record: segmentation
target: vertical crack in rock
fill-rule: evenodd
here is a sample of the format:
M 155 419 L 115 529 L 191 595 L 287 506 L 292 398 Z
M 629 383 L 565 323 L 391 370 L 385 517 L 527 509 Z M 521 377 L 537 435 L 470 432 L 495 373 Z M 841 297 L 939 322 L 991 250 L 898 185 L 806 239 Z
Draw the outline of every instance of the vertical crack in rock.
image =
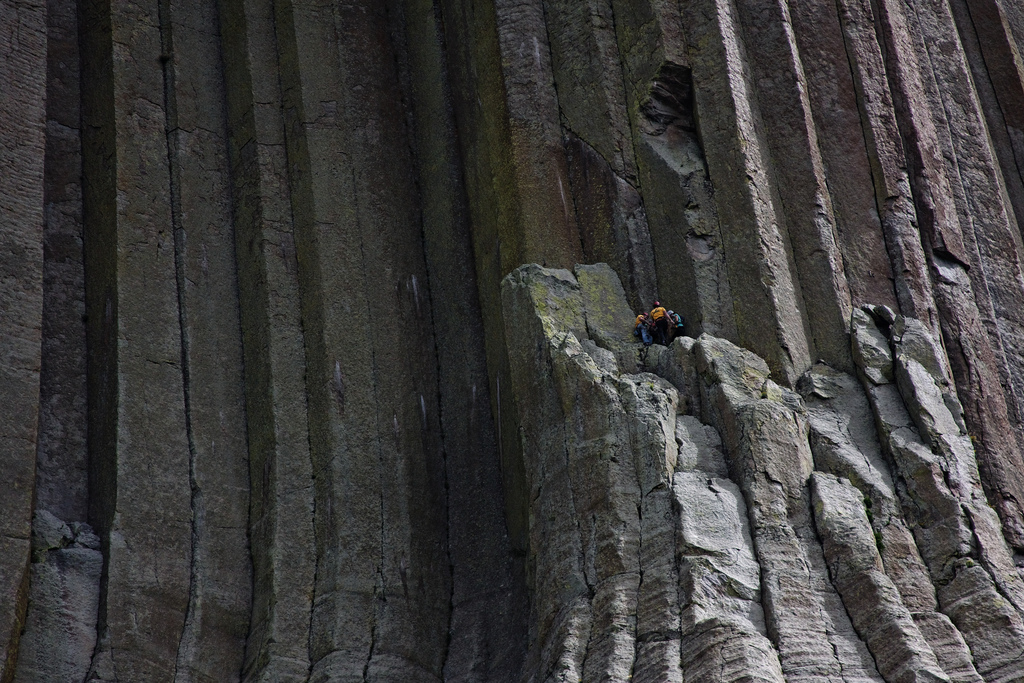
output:
M 702 148 L 706 156 L 709 176 L 715 185 L 715 200 L 720 220 L 722 240 L 736 320 L 737 341 L 764 357 L 780 382 L 791 387 L 817 356 L 791 243 L 771 167 L 764 123 L 760 112 L 737 9 L 730 0 L 698 0 L 682 6 L 694 83 L 694 105 L 699 115 Z M 765 334 L 767 324 L 772 333 Z
M 838 248 L 834 212 L 826 184 L 824 167 L 807 91 L 807 83 L 787 4 L 771 0 L 740 0 L 736 3 L 758 107 L 762 113 L 763 134 L 771 161 L 769 175 L 777 189 L 781 213 L 785 216 L 786 231 L 817 357 L 838 369 L 853 370 L 847 336 L 850 311 L 850 293 Z
M 857 104 L 859 109 L 874 188 L 875 200 L 893 275 L 897 301 L 902 312 L 920 318 L 935 332 L 938 328 L 938 319 L 934 301 L 928 288 L 930 281 L 921 245 L 902 145 L 893 105 L 893 98 L 885 78 L 886 70 L 881 48 L 876 34 L 874 16 L 869 0 L 836 0 L 846 51 L 850 61 Z
M 1013 453 L 1020 449 L 1016 436 L 1020 431 L 1011 427 L 999 371 L 1008 369 L 996 350 L 1003 345 L 999 335 L 1016 319 L 1018 305 L 1006 305 L 1004 297 L 1020 298 L 1019 240 L 1006 239 L 1008 230 L 1003 191 L 993 188 L 987 171 L 979 171 L 973 160 L 992 156 L 983 120 L 972 109 L 976 102 L 973 88 L 965 90 L 956 80 L 970 80 L 961 61 L 962 51 L 946 4 L 927 13 L 924 37 L 913 8 L 904 8 L 900 2 L 880 1 L 878 16 L 890 63 L 888 75 L 919 223 L 920 240 L 933 275 L 935 297 L 949 357 L 972 433 L 983 437 L 978 447 L 979 464 L 985 473 L 984 485 L 992 505 L 1003 521 L 1003 532 L 1011 546 L 1024 548 L 1024 502 L 1016 499 L 1024 494 L 1024 467 Z M 1002 287 L 1007 293 L 988 301 L 985 277 L 1001 272 L 1003 279 L 1017 284 Z M 946 108 L 952 113 L 949 130 L 978 130 L 966 141 L 954 133 L 944 156 L 939 131 L 947 126 Z M 935 67 L 954 74 L 946 78 L 950 85 L 937 88 L 929 102 L 928 89 Z M 997 314 L 992 334 L 982 326 L 980 310 L 994 306 Z M 954 89 L 955 104 L 945 108 L 939 90 Z M 946 22 L 954 42 L 927 24 Z M 974 342 L 967 347 L 956 343 L 964 335 Z M 1001 253 L 996 261 L 984 257 L 995 250 Z M 972 259 L 965 245 L 981 250 Z M 965 206 L 959 216 L 955 204 L 958 197 Z M 972 276 L 967 271 L 970 263 L 976 266 Z M 965 145 L 976 149 L 963 155 Z M 982 285 L 973 287 L 972 277 Z
M 371 342 L 369 346 L 369 367 L 371 372 L 369 390 L 373 405 L 377 407 L 373 414 L 371 453 L 376 456 L 379 527 L 379 555 L 374 573 L 375 581 L 372 604 L 369 617 L 370 640 L 363 671 L 363 682 L 369 683 L 369 672 L 378 648 L 378 624 L 382 619 L 388 598 L 385 571 L 388 534 L 386 528 L 387 515 L 385 509 L 384 464 L 384 446 L 380 431 L 380 412 L 382 408 L 379 393 L 380 372 L 375 345 Z M 365 282 L 370 280 L 364 241 L 359 234 L 357 241 L 362 280 Z M 360 199 L 358 193 L 354 192 L 352 197 L 353 201 L 353 219 L 357 226 L 360 222 Z M 365 297 L 366 320 L 374 320 L 374 312 L 369 297 Z M 351 170 L 353 188 L 356 186 L 356 170 L 353 166 Z M 397 442 L 398 436 L 397 417 L 396 421 L 395 436 Z M 313 662 L 312 666 L 314 671 L 320 662 Z M 359 457 L 355 453 L 348 457 Z
M 455 169 L 451 113 L 446 106 L 449 96 L 440 40 L 439 7 L 421 0 L 395 0 L 387 5 L 389 36 L 405 112 L 408 154 L 416 170 L 413 185 L 417 205 L 421 207 L 419 239 L 423 245 L 425 280 L 418 286 L 414 274 L 411 279 L 415 309 L 420 314 L 420 286 L 425 294 L 430 320 L 430 347 L 433 351 L 433 371 L 437 381 L 434 388 L 438 417 L 437 447 L 440 457 L 443 497 L 444 557 L 448 574 L 445 638 L 441 662 L 441 677 L 447 678 L 454 634 L 457 589 L 456 574 L 464 568 L 456 566 L 452 537 L 458 534 L 453 525 L 464 523 L 461 510 L 453 515 L 453 479 L 461 485 L 468 483 L 457 477 L 455 459 L 469 455 L 469 445 L 456 433 L 473 421 L 472 417 L 457 413 L 450 391 L 448 372 L 457 373 L 445 356 L 444 346 L 452 341 L 450 322 L 454 302 L 438 300 L 454 295 L 466 302 L 465 290 L 469 287 L 475 288 L 475 277 L 455 285 L 455 272 L 440 274 L 440 270 L 452 271 L 459 256 L 455 253 L 439 254 L 441 242 L 451 240 L 466 246 L 465 224 L 461 224 L 460 186 L 452 176 Z M 428 74 L 445 86 L 430 95 L 413 85 L 414 79 L 425 83 Z M 462 358 L 455 362 L 473 366 L 472 339 L 459 343 Z M 440 156 L 449 171 L 427 177 L 425 167 Z M 428 430 L 425 404 L 420 396 L 423 438 Z M 400 569 L 404 588 L 407 581 L 403 565 Z M 477 638 L 486 639 L 490 633 L 478 633 Z M 500 581 L 500 575 L 489 577 Z
M 167 154 L 169 175 L 171 226 L 173 237 L 175 274 L 180 332 L 180 361 L 181 365 L 185 428 L 188 451 L 189 482 L 191 497 L 191 546 L 189 576 L 188 601 L 183 628 L 179 640 L 173 678 L 174 683 L 188 683 L 193 680 L 191 668 L 194 664 L 198 627 L 203 601 L 202 588 L 198 576 L 201 563 L 199 538 L 204 523 L 202 507 L 202 494 L 196 478 L 196 448 L 192 420 L 192 406 L 190 392 L 191 373 L 184 257 L 185 233 L 181 218 L 181 171 L 178 161 L 180 152 L 178 130 L 173 35 L 170 14 L 170 0 L 159 0 L 158 9 L 162 53 L 160 59 L 164 73 L 163 89 Z
M 241 679 L 250 683 L 304 683 L 309 677 L 312 603 L 316 562 L 313 520 L 314 501 L 304 343 L 295 238 L 281 93 L 283 88 L 273 6 L 270 1 L 244 2 L 231 0 L 218 3 L 225 73 L 232 198 L 240 305 L 249 462 L 250 502 L 248 526 L 252 561 L 252 605 Z
M 224 106 L 218 9 L 211 0 L 168 0 L 158 3 L 164 76 L 165 128 L 179 321 L 185 429 L 189 458 L 188 471 L 191 499 L 191 555 L 188 605 L 177 651 L 175 681 L 184 682 L 206 678 L 220 679 L 238 676 L 244 651 L 244 628 L 251 612 L 250 551 L 245 532 L 249 482 L 242 382 L 243 377 L 235 251 L 226 149 L 223 144 Z M 196 29 L 197 24 L 215 27 L 212 31 Z
M 106 560 L 100 606 L 101 635 L 90 678 L 158 681 L 170 681 L 187 608 L 191 546 L 191 499 L 181 360 L 181 336 L 169 202 L 170 185 L 159 27 L 156 5 L 86 3 L 87 27 L 110 28 L 83 46 L 83 100 L 89 104 L 83 112 L 88 141 L 83 155 L 86 175 L 94 175 L 85 185 L 87 270 L 95 288 L 88 288 L 91 361 L 96 364 L 89 378 L 97 393 L 90 392 L 90 516 L 101 536 Z
M 704 150 L 694 124 L 693 84 L 679 7 L 674 3 L 655 0 L 628 2 L 613 0 L 611 4 L 622 79 L 626 90 L 625 105 L 637 169 L 637 179 L 653 253 L 657 290 L 660 299 L 674 301 L 686 318 L 693 333 L 703 332 L 736 338 L 736 321 L 724 256 L 722 232 Z M 642 309 L 650 305 L 651 301 L 640 301 Z M 574 128 L 583 130 L 583 123 L 576 123 Z
M 454 683 L 484 679 L 505 682 L 517 681 L 526 651 L 526 613 L 528 607 L 521 555 L 513 553 L 504 509 L 509 491 L 502 491 L 502 397 L 496 395 L 497 421 L 492 416 L 478 276 L 473 257 L 473 234 L 454 111 L 451 78 L 445 54 L 441 7 L 430 0 L 402 0 L 396 13 L 404 22 L 405 51 L 395 49 L 404 62 L 403 93 L 411 101 L 410 143 L 417 172 L 427 282 L 420 286 L 427 291 L 436 359 L 437 392 L 444 464 L 446 550 L 451 578 L 443 678 Z M 500 390 L 501 376 L 495 378 Z
M 615 34 L 615 25 L 611 0 L 555 0 L 544 3 L 545 21 L 568 170 L 569 186 L 585 262 L 608 262 L 620 275 L 630 303 L 635 309 L 645 308 L 657 297 L 655 258 L 643 200 L 637 190 L 638 177 Z
M 907 634 L 906 630 L 890 621 L 906 607 L 946 676 L 955 681 L 980 681 L 967 648 L 946 616 L 939 613 L 934 588 L 902 510 L 890 469 L 880 446 L 870 405 L 858 379 L 817 364 L 801 380 L 800 389 L 806 403 L 810 428 L 810 442 L 817 470 L 846 479 L 859 490 L 873 536 L 873 544 L 881 560 L 886 577 L 898 590 L 901 602 L 886 608 L 887 617 L 862 617 L 866 606 L 855 595 L 850 597 L 840 591 L 857 628 L 881 667 L 891 660 L 885 655 L 876 654 L 876 647 L 889 647 L 888 639 L 872 642 L 865 634 L 864 627 L 879 628 L 872 619 L 889 619 L 891 633 Z M 862 310 L 854 314 L 854 330 L 865 342 L 853 350 L 862 365 L 862 371 L 882 381 L 892 378 L 892 360 L 887 341 L 880 333 L 867 334 Z M 835 561 L 828 559 L 834 582 Z M 851 586 L 863 578 L 851 578 L 846 585 Z M 864 562 L 856 554 L 852 557 L 858 562 Z M 832 554 L 826 545 L 826 559 Z M 888 681 L 893 679 L 883 671 Z

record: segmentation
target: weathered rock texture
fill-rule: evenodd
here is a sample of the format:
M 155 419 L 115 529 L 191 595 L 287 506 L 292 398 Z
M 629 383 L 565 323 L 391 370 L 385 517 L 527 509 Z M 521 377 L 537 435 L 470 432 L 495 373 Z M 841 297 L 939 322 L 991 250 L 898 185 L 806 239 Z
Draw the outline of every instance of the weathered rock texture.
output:
M 1012 0 L 277 0 L 0 0 L 0 681 L 264 681 L 971 681 L 1024 681 L 1024 35 L 1024 8 Z M 685 337 L 646 350 L 631 333 L 635 314 L 658 299 L 685 316 Z

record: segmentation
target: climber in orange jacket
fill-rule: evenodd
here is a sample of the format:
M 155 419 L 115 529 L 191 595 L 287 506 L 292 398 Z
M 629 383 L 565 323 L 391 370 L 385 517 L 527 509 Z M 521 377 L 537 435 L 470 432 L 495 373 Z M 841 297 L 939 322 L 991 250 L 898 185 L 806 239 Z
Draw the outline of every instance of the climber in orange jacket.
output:
M 660 301 L 654 301 L 654 307 L 650 313 L 650 318 L 652 319 L 654 327 L 654 341 L 659 344 L 664 345 L 668 345 L 669 321 L 668 314 L 665 308 L 661 306 Z
M 643 313 L 641 313 L 637 316 L 633 333 L 635 337 L 640 337 L 645 347 L 650 345 L 652 343 L 651 330 L 651 322 L 647 316 Z

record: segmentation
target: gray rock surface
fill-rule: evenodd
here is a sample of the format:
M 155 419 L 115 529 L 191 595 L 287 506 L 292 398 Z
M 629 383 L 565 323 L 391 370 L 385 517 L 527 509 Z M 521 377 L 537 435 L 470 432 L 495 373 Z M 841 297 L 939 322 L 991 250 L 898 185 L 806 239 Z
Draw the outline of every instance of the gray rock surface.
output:
M 99 539 L 88 524 L 78 523 L 69 526 L 44 509 L 35 513 L 33 523 L 33 556 L 28 616 L 20 644 L 18 666 L 13 680 L 20 682 L 47 681 L 83 681 L 89 672 L 97 637 L 97 620 L 103 559 Z
M 867 645 L 880 672 L 886 681 L 949 681 L 904 603 L 896 586 L 886 574 L 876 547 L 876 540 L 866 514 L 863 495 L 847 481 L 815 471 L 810 480 L 817 529 L 821 536 L 829 572 L 858 633 Z
M 807 422 L 799 396 L 770 381 L 767 364 L 758 357 L 723 340 L 704 335 L 698 341 L 695 349 L 702 396 L 702 414 L 721 432 L 730 468 L 744 494 L 750 514 L 751 532 L 757 551 L 768 631 L 777 650 L 786 680 L 881 680 L 869 653 L 856 633 L 840 600 L 829 582 L 822 549 L 808 525 L 812 515 L 806 482 L 813 469 L 813 459 L 807 437 Z
M 0 479 L 0 681 L 428 681 L 518 683 L 558 681 L 1003 681 L 1024 679 L 1024 236 L 1024 9 L 1009 0 L 361 0 L 336 4 L 309 0 L 0 1 Z M 657 300 L 686 317 L 685 336 L 646 349 L 631 335 L 634 316 Z
M 98 620 L 99 639 L 89 680 L 131 680 L 172 681 L 190 596 L 192 557 L 192 491 L 178 279 L 167 136 L 167 101 L 152 96 L 164 90 L 160 9 L 154 5 L 105 6 L 86 2 L 82 7 L 83 52 L 82 79 L 93 87 L 83 89 L 84 232 L 93 236 L 85 241 L 85 267 L 92 280 L 86 290 L 89 360 L 90 520 L 100 537 L 105 559 Z M 102 49 L 102 26 L 109 27 L 106 39 L 122 47 L 114 60 Z
M 1021 580 L 1000 531 L 998 518 L 985 499 L 971 442 L 954 417 L 960 405 L 940 389 L 946 382 L 936 342 L 919 322 L 898 319 L 893 327 L 897 383 L 866 387 L 879 427 L 882 445 L 894 463 L 903 507 L 936 588 L 939 607 L 959 630 L 972 653 L 979 674 L 986 679 L 1019 677 L 1022 647 Z
M 305 367 L 297 261 L 285 150 L 278 59 L 261 48 L 275 42 L 273 8 L 270 3 L 229 3 L 219 12 L 225 49 L 246 56 L 227 70 L 226 105 L 230 131 L 229 149 L 235 204 L 235 231 L 243 353 L 250 488 L 249 533 L 253 572 L 252 605 L 241 678 L 248 681 L 304 681 L 309 669 L 309 616 L 316 556 L 313 544 L 313 495 L 304 375 Z
M 3 7 L 0 36 L 0 88 L 5 94 L 0 105 L 0 162 L 4 169 L 0 182 L 0 243 L 5 245 L 0 256 L 0 400 L 0 467 L 4 472 L 4 493 L 0 507 L 0 680 L 10 680 L 14 675 L 20 633 L 24 622 L 29 583 L 30 537 L 40 403 L 40 375 L 43 314 L 44 152 L 46 147 L 47 33 L 45 1 L 31 1 Z
M 758 568 L 748 530 L 745 503 L 738 486 L 728 479 L 718 433 L 690 416 L 681 416 L 677 389 L 654 374 L 622 372 L 621 365 L 603 367 L 585 349 L 597 355 L 631 342 L 607 324 L 609 320 L 629 321 L 629 309 L 613 271 L 605 266 L 578 268 L 578 280 L 567 272 L 525 265 L 503 283 L 508 339 L 522 425 L 527 472 L 532 473 L 531 535 L 533 583 L 532 644 L 526 670 L 529 680 L 549 680 L 549 676 L 602 680 L 676 680 L 783 680 L 777 657 L 765 633 Z
M 805 305 L 793 262 L 793 247 L 787 231 L 774 175 L 770 171 L 765 130 L 747 63 L 738 9 L 729 0 L 699 0 L 681 6 L 693 71 L 695 108 L 716 120 L 717 124 L 702 131 L 701 140 L 711 178 L 717 178 L 715 201 L 721 225 L 722 243 L 736 322 L 736 338 L 764 358 L 782 383 L 791 386 L 809 365 L 815 353 Z

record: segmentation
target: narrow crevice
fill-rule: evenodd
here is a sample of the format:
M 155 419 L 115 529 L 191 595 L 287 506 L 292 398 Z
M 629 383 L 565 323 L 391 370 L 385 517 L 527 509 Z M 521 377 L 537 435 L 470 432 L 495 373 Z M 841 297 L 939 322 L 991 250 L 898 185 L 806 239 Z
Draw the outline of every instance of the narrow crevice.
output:
M 629 46 L 624 49 L 620 43 L 615 11 L 615 2 L 608 2 L 607 7 L 609 15 L 609 27 L 615 41 L 616 54 L 619 55 L 619 66 L 621 81 L 625 98 L 625 105 L 627 114 L 626 118 L 629 126 L 627 143 L 630 145 L 637 172 L 636 185 L 635 189 L 641 197 L 644 206 L 646 206 L 646 199 L 641 187 L 640 151 L 637 147 L 637 141 L 641 133 L 639 129 L 639 122 L 628 113 L 632 107 L 631 96 L 637 89 L 635 84 L 630 83 L 627 72 L 626 57 L 630 51 Z
M 653 634 L 641 634 L 639 615 L 644 585 L 644 579 L 643 546 L 644 542 L 643 531 L 643 502 L 647 494 L 643 493 L 642 482 L 638 480 L 640 486 L 640 501 L 637 506 L 638 530 L 637 557 L 638 574 L 639 578 L 636 593 L 637 597 L 635 610 L 633 614 L 634 622 L 633 637 L 634 635 L 633 653 L 628 680 L 632 680 L 635 674 L 635 669 L 639 656 L 639 649 L 641 645 L 653 638 Z M 636 452 L 634 448 L 634 457 L 636 457 Z M 652 636 L 650 639 L 643 636 Z
M 168 171 L 170 186 L 170 203 L 180 339 L 180 364 L 185 425 L 188 450 L 191 520 L 190 574 L 185 619 L 177 650 L 174 677 L 175 683 L 191 681 L 201 608 L 199 568 L 202 518 L 202 493 L 196 477 L 196 450 L 191 411 L 190 343 L 187 324 L 187 278 L 185 270 L 185 232 L 182 223 L 177 110 L 173 37 L 170 0 L 160 0 L 158 7 L 161 41 L 161 64 L 163 68 L 165 131 Z
M 307 327 L 313 326 L 307 315 L 304 303 L 306 288 L 303 284 L 303 271 L 311 267 L 304 264 L 300 253 L 309 247 L 301 247 L 300 229 L 295 213 L 295 199 L 298 183 L 296 169 L 299 143 L 293 140 L 297 134 L 289 130 L 289 115 L 296 116 L 298 110 L 287 105 L 289 87 L 286 82 L 285 69 L 287 65 L 282 65 L 282 57 L 286 62 L 295 55 L 291 52 L 296 46 L 283 47 L 281 34 L 288 29 L 279 22 L 279 13 L 285 12 L 281 0 L 270 0 L 268 35 L 272 37 L 270 51 L 276 64 L 274 84 L 276 90 L 271 98 L 280 97 L 276 104 L 282 108 L 278 143 L 252 139 L 247 144 L 282 148 L 285 156 L 286 179 L 285 186 L 287 212 L 285 217 L 286 223 L 284 229 L 274 228 L 275 232 L 281 231 L 282 237 L 290 234 L 286 232 L 290 225 L 291 249 L 285 265 L 289 276 L 294 278 L 299 306 L 298 327 L 302 348 L 301 365 L 302 383 L 306 386 L 311 368 L 309 345 Z M 306 679 L 311 678 L 315 664 L 312 657 L 315 613 L 321 557 L 316 539 L 317 517 L 321 512 L 317 503 L 316 484 L 317 473 L 310 393 L 307 388 L 302 403 L 306 424 L 306 446 L 309 457 L 310 479 L 308 483 L 310 510 L 309 520 L 313 546 L 312 575 L 308 593 L 309 607 L 306 637 Z M 271 617 L 258 651 L 266 651 L 278 635 Z M 280 454 L 275 451 L 280 447 L 275 445 L 273 485 L 275 490 L 283 485 L 277 467 Z M 277 599 L 278 578 L 276 568 L 270 568 L 272 601 Z M 266 103 L 257 102 L 254 96 L 252 116 L 259 106 Z M 262 667 L 263 674 L 273 660 L 272 655 Z M 261 254 L 260 261 L 266 267 L 265 257 Z M 286 247 L 280 246 L 283 256 Z M 248 14 L 244 7 L 241 12 Z M 296 78 L 298 74 L 288 74 Z M 274 534 L 274 544 L 278 540 Z M 291 68 L 296 68 L 293 62 Z
M 813 514 L 814 506 L 813 500 L 807 492 L 805 496 L 805 501 L 811 513 L 809 517 L 809 526 L 814 541 L 822 553 L 823 565 L 822 569 L 825 573 L 826 584 L 836 595 L 847 619 L 858 639 L 863 645 L 871 660 L 876 672 L 880 672 L 877 657 L 863 636 L 854 625 L 854 620 L 843 594 L 837 585 L 831 571 L 829 559 L 826 555 L 822 533 L 818 528 L 817 515 Z M 834 630 L 826 632 L 836 660 L 842 674 L 843 664 L 835 638 L 838 634 Z M 818 609 L 824 624 L 832 621 L 823 602 Z M 873 528 L 870 524 L 871 510 L 865 507 L 866 514 L 869 518 L 869 528 Z M 808 447 L 813 453 L 813 449 L 808 438 Z M 824 471 L 815 467 L 814 471 Z M 865 498 L 869 503 L 871 498 Z

